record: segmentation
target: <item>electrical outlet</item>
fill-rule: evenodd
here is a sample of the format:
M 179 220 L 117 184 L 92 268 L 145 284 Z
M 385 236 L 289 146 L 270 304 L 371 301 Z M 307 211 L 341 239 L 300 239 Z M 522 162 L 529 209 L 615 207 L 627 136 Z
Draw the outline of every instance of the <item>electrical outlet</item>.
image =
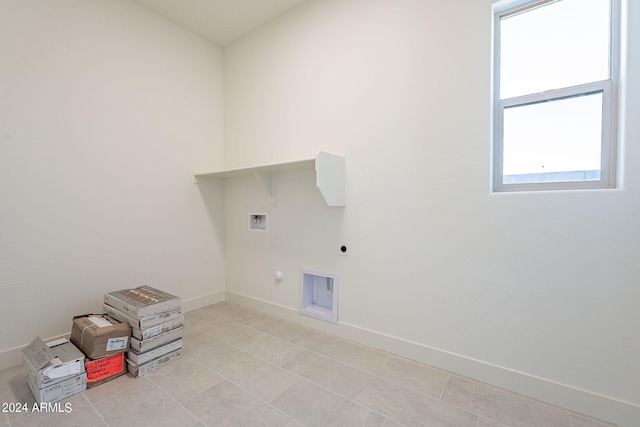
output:
M 338 246 L 339 251 L 339 255 L 344 256 L 350 256 L 350 244 L 346 242 L 340 242 Z

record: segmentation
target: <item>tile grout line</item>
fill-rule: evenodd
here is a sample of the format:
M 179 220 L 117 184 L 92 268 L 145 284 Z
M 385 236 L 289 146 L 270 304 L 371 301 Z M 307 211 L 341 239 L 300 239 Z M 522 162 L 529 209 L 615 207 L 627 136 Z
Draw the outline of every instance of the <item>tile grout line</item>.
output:
M 561 411 L 566 413 L 569 419 L 569 423 L 568 427 L 573 427 L 574 424 L 573 419 L 572 412 L 566 408 L 561 407 L 532 397 L 526 395 L 522 395 L 522 396 L 526 403 L 528 401 L 536 405 L 544 407 L 558 411 Z M 505 390 L 508 391 L 510 390 Z
M 373 377 L 367 384 L 363 389 L 352 401 L 352 402 L 365 408 L 386 418 L 383 423 L 383 427 L 387 420 L 391 420 L 405 427 L 405 425 L 397 420 L 385 414 L 380 413 L 362 403 L 358 402 L 358 398 L 362 396 L 362 395 L 377 378 L 380 378 L 376 375 L 370 373 Z
M 362 350 L 348 363 L 346 363 L 309 348 L 301 346 L 291 341 L 305 332 L 299 334 L 287 341 L 280 338 L 267 332 L 256 329 L 246 325 L 243 325 L 260 332 L 261 332 L 289 343 L 297 346 L 304 350 L 309 351 L 345 366 L 350 367 L 359 371 L 374 376 L 358 395 L 356 399 L 362 395 L 373 381 L 378 378 L 398 386 L 416 393 L 430 399 L 439 400 L 439 399 L 396 382 L 385 377 L 381 377 L 374 373 L 356 367 L 351 365 L 357 360 L 367 351 L 371 349 L 371 347 L 345 340 L 333 335 L 320 332 L 318 332 L 312 328 L 302 327 L 306 331 L 316 332 L 323 335 L 330 337 L 362 347 Z M 366 408 L 372 412 L 377 414 L 387 419 L 391 419 L 399 424 L 404 425 L 398 421 L 374 410 L 367 406 L 332 390 L 307 378 L 305 378 L 295 373 L 278 366 L 280 368 L 295 375 L 301 379 L 309 382 L 315 385 L 356 405 Z M 425 364 L 414 362 L 408 359 L 401 358 L 389 353 L 388 354 L 392 357 L 422 365 L 431 369 L 437 369 Z M 451 407 L 453 407 L 476 416 L 479 416 L 470 412 L 462 408 L 460 408 L 447 402 L 441 401 Z M 256 355 L 257 358 L 274 366 L 276 365 Z M 289 386 L 275 397 L 272 401 L 274 400 L 292 386 Z M 269 316 L 276 320 L 291 323 L 273 316 Z M 228 341 L 222 341 L 236 348 L 239 348 Z M 447 379 L 445 386 L 452 374 L 447 373 Z M 243 388 L 224 377 L 230 382 L 244 390 L 246 389 Z M 252 356 L 252 354 L 242 349 L 238 349 Z M 232 354 L 228 357 L 234 356 Z M 226 319 L 232 321 L 234 320 L 228 319 Z M 241 338 L 239 337 L 235 339 Z
M 171 399 L 189 414 L 197 420 L 197 422 L 201 422 L 202 424 L 206 425 L 206 422 L 205 422 L 187 408 L 173 396 L 167 392 L 150 378 L 147 379 L 159 390 L 166 395 Z M 221 382 L 219 381 L 210 387 L 205 390 L 207 390 L 217 384 Z
M 447 401 L 442 400 L 453 374 L 450 372 L 439 369 L 425 363 L 415 361 L 380 350 L 344 339 L 340 337 L 304 326 L 270 315 L 258 312 L 251 309 L 239 306 L 244 309 L 254 311 L 257 315 L 248 320 L 254 319 L 260 315 L 301 328 L 303 331 L 288 340 L 284 339 L 269 332 L 252 327 L 227 317 L 223 314 L 214 316 L 222 317 L 229 321 L 233 322 L 287 343 L 294 345 L 305 351 L 309 351 L 320 356 L 367 374 L 373 375 L 373 377 L 354 399 L 350 399 L 327 388 L 307 378 L 302 377 L 291 371 L 285 369 L 257 355 L 241 349 L 240 350 L 265 362 L 278 367 L 327 391 L 343 398 L 353 403 L 371 410 L 372 409 L 357 402 L 357 399 L 363 394 L 376 378 L 383 380 L 431 399 L 435 399 L 449 406 L 460 410 L 477 417 L 476 425 L 479 425 L 481 420 L 485 419 L 491 422 L 497 422 L 497 421 L 486 418 L 481 415 Z M 447 374 L 447 378 L 438 398 L 391 380 L 355 366 L 353 364 L 369 349 L 381 352 L 399 360 L 405 360 L 426 367 L 430 369 L 434 369 Z M 305 347 L 291 341 L 308 331 L 314 332 L 362 347 L 362 350 L 353 359 L 348 362 L 344 362 L 336 359 L 311 348 Z M 554 408 L 566 413 L 569 417 L 570 427 L 574 427 L 574 414 L 565 408 L 559 407 L 534 399 L 528 399 L 527 396 L 523 395 L 498 387 L 501 390 L 513 394 L 542 406 Z M 239 348 L 230 341 L 219 340 L 228 344 L 236 348 Z M 375 411 L 371 411 L 382 416 L 386 419 L 397 421 Z M 275 397 L 276 398 L 286 391 L 288 387 Z M 301 354 L 301 353 L 289 360 L 293 360 Z M 603 426 L 607 426 L 611 424 L 603 424 Z M 283 365 L 289 363 L 284 361 Z M 239 339 L 239 336 L 233 340 Z
M 353 403 L 364 407 L 371 410 L 369 407 L 356 402 L 357 398 L 361 396 L 376 378 L 379 378 L 402 388 L 418 393 L 418 394 L 428 398 L 434 398 L 434 396 L 430 396 L 399 383 L 368 371 L 364 371 L 351 365 L 356 361 L 367 351 L 368 347 L 362 346 L 363 350 L 348 364 L 337 360 L 311 349 L 292 342 L 291 341 L 308 331 L 315 332 L 314 329 L 303 327 L 304 331 L 289 340 L 282 340 L 301 348 L 305 351 L 309 351 L 311 352 L 327 358 L 343 365 L 348 366 L 371 375 L 373 375 L 373 377 L 358 395 L 355 400 L 350 399 L 329 389 L 328 388 L 309 379 L 287 370 L 285 371 L 290 372 L 300 379 L 307 381 L 331 393 L 341 397 Z M 478 420 L 476 424 L 479 422 L 480 418 L 479 414 L 472 413 L 456 405 L 451 404 L 442 400 L 443 395 L 451 377 L 451 373 L 447 373 L 447 379 L 441 391 L 439 397 L 435 399 L 440 401 L 458 409 L 474 415 Z M 257 329 L 224 317 L 225 319 L 242 325 L 249 328 L 269 335 L 278 339 L 282 339 L 273 335 L 268 332 Z M 255 357 L 274 366 L 276 365 L 264 359 L 257 354 Z M 281 395 L 292 386 L 289 386 L 280 392 L 272 401 Z M 227 380 L 246 391 L 245 389 L 222 375 Z M 233 346 L 235 348 L 239 348 L 228 341 L 219 340 Z M 272 316 L 268 316 L 278 321 L 282 321 L 284 320 Z M 333 336 L 330 334 L 325 334 L 322 332 L 317 332 L 328 337 Z M 252 354 L 242 349 L 238 349 L 252 356 Z M 224 315 L 217 316 L 210 312 L 210 314 L 216 317 L 223 317 Z M 383 414 L 378 414 L 385 417 L 385 421 L 388 417 Z M 396 358 L 393 354 L 389 353 L 390 356 Z M 424 364 L 420 364 L 428 367 L 432 368 L 428 365 Z M 226 360 L 233 355 L 231 355 L 224 360 Z M 215 335 L 214 338 L 219 339 Z M 339 337 L 335 337 L 336 339 L 340 339 Z M 284 369 L 280 365 L 279 368 Z M 212 335 L 207 333 L 207 335 Z M 240 337 L 234 339 L 239 339 Z M 348 342 L 348 340 L 343 340 Z M 360 344 L 355 344 L 360 346 Z
M 324 389 L 329 392 L 345 399 L 355 404 L 366 408 L 384 417 L 386 419 L 390 418 L 385 415 L 381 414 L 362 404 L 356 401 L 357 399 L 378 376 L 373 373 L 351 365 L 362 356 L 370 347 L 363 346 L 362 350 L 350 363 L 346 363 L 316 351 L 282 339 L 263 331 L 257 331 L 263 333 L 300 348 L 302 352 L 298 354 L 283 364 L 288 363 L 307 351 L 311 352 L 344 366 L 349 367 L 365 374 L 372 375 L 373 377 L 362 390 L 355 399 L 352 399 L 328 388 L 308 378 L 303 377 L 298 374 L 264 359 L 258 355 L 254 355 L 245 350 L 240 348 L 239 350 L 242 351 L 263 361 L 279 368 L 313 384 Z M 289 386 L 275 397 L 272 401 L 282 394 L 292 386 Z M 226 342 L 229 344 L 237 348 L 238 348 L 230 342 Z M 315 331 L 310 328 L 304 328 L 308 330 Z M 294 337 L 293 339 L 302 334 L 302 333 Z M 330 334 L 325 335 L 332 336 Z M 351 341 L 345 340 L 347 342 Z
M 301 421 L 283 412 L 270 404 L 295 384 L 302 380 L 306 381 L 326 391 L 358 406 L 366 408 L 373 413 L 380 415 L 386 421 L 389 417 L 372 409 L 360 403 L 311 380 L 262 358 L 234 345 L 229 341 L 222 341 L 245 353 L 262 361 L 285 371 L 299 378 L 295 383 L 287 387 L 279 393 L 270 401 L 266 401 L 228 378 L 216 370 L 215 372 L 226 380 L 260 400 L 279 412 L 282 413 L 300 423 Z M 290 360 L 284 363 L 285 364 L 296 358 L 305 351 L 309 351 L 345 366 L 350 367 L 364 373 L 374 376 L 358 395 L 358 398 L 377 377 L 376 375 L 330 357 L 318 352 L 268 333 L 243 324 L 245 326 L 300 348 L 303 351 Z M 353 359 L 352 363 L 360 357 L 369 348 L 356 344 L 357 345 L 363 347 L 362 351 Z M 316 332 L 310 328 L 302 327 L 307 331 Z M 292 340 L 304 333 L 302 332 L 290 339 Z M 226 360 L 238 353 L 234 353 L 223 360 Z M 282 320 L 274 317 L 275 320 L 284 321 Z M 330 333 L 325 335 L 333 337 Z M 348 340 L 343 341 L 350 342 Z M 239 339 L 240 337 L 233 340 Z
M 145 377 L 145 381 L 139 384 L 134 385 L 123 390 L 117 392 L 105 398 L 95 402 L 97 404 L 104 402 L 113 398 L 125 392 L 133 389 L 139 387 L 143 387 L 147 385 L 150 381 Z M 94 404 L 94 403 L 90 401 L 84 394 L 87 389 L 81 393 L 89 402 L 99 416 L 107 426 L 111 426 L 106 420 L 102 414 Z M 166 394 L 165 390 L 160 389 L 161 392 Z M 128 376 L 128 373 L 124 374 Z M 155 382 L 154 385 L 155 387 Z
M 446 380 L 441 392 L 438 399 L 442 401 L 442 399 L 446 390 L 447 387 L 451 378 L 451 374 L 448 374 L 447 376 L 447 380 Z
M 237 383 L 222 373 L 212 368 L 206 367 L 215 373 L 223 379 L 217 382 L 209 387 L 203 391 L 193 396 L 189 399 L 184 402 L 186 402 L 203 393 L 215 386 L 219 384 L 223 381 L 227 381 L 237 387 L 241 390 L 249 394 L 256 399 L 280 413 L 287 416 L 293 420 L 295 419 L 270 403 L 287 390 L 293 385 L 287 387 L 276 395 L 270 402 L 262 398 L 256 394 L 252 391 Z M 301 379 L 305 379 L 296 374 L 285 370 L 285 371 L 290 373 L 298 377 L 298 381 L 296 383 Z M 253 357 L 251 354 L 239 348 L 240 351 L 245 353 Z M 222 360 L 226 360 L 232 356 L 239 353 L 235 353 Z M 267 360 L 259 359 L 267 363 L 269 363 Z M 274 366 L 278 366 L 272 363 L 270 364 Z M 203 422 L 205 425 L 207 424 Z
M 109 425 L 106 421 L 103 416 L 94 405 L 93 402 L 92 402 L 89 400 L 84 392 L 81 393 L 81 394 L 83 398 L 87 401 L 90 406 L 106 426 L 110 426 Z M 96 424 L 96 426 L 100 425 L 101 424 Z
M 383 416 L 385 419 L 388 418 L 386 415 L 379 413 L 356 401 L 335 391 L 331 390 L 325 386 L 319 384 L 308 378 L 302 377 L 301 375 L 278 366 L 265 359 L 253 355 L 240 348 L 240 351 L 278 368 L 298 378 L 297 381 L 284 389 L 269 401 L 266 401 L 249 390 L 233 381 L 223 374 L 217 371 L 215 373 L 231 383 L 255 397 L 280 412 L 292 418 L 291 416 L 283 412 L 270 403 L 275 400 L 290 388 L 301 380 L 306 381 L 314 385 L 323 389 L 328 392 L 354 404 L 364 407 L 379 415 Z M 369 383 L 370 384 L 375 378 L 375 374 L 374 377 Z M 359 395 L 365 390 L 363 390 Z
M 289 362 L 297 357 L 305 351 L 309 351 L 345 366 L 350 367 L 364 373 L 376 375 L 357 367 L 353 366 L 353 363 L 361 357 L 364 353 L 370 349 L 369 347 L 354 343 L 353 344 L 363 348 L 350 362 L 345 362 L 334 358 L 311 348 L 305 347 L 290 341 L 302 334 L 302 333 L 295 336 L 289 340 L 286 340 L 271 334 L 267 332 L 256 329 L 238 322 L 237 323 L 244 326 L 264 334 L 281 341 L 300 348 L 301 352 L 289 360 L 283 363 L 283 365 Z M 214 336 L 200 329 L 198 330 L 232 346 L 248 354 L 256 357 L 266 362 L 283 369 L 281 365 L 277 365 L 261 357 L 260 355 L 254 354 L 232 343 L 244 336 L 237 337 L 230 341 L 226 341 Z M 353 343 L 351 341 L 342 339 L 329 334 L 323 334 L 349 343 Z M 315 332 L 312 328 L 303 327 L 304 329 Z M 286 321 L 274 317 L 274 319 L 286 322 Z M 231 319 L 226 319 L 234 322 Z
M 363 389 L 363 390 L 353 399 L 355 403 L 369 387 L 378 377 L 375 375 L 373 375 L 373 378 L 367 383 Z
M 249 326 L 245 323 L 234 320 L 227 317 L 223 314 L 219 315 L 211 313 L 212 315 L 225 318 L 227 320 L 236 323 L 240 325 L 268 335 L 275 338 L 299 347 L 304 350 L 308 350 L 345 365 L 350 366 L 363 354 L 370 349 L 370 347 L 321 331 L 308 327 L 299 325 L 293 322 L 288 321 L 272 315 L 264 314 L 251 309 L 245 308 L 247 310 L 255 311 L 257 315 L 246 321 L 248 322 L 261 315 L 269 317 L 277 321 L 282 322 L 304 329 L 304 331 L 287 340 L 265 331 Z M 292 341 L 307 331 L 310 331 L 316 333 L 357 346 L 363 349 L 349 362 L 342 361 L 307 347 L 291 342 Z M 233 340 L 225 341 L 217 337 L 214 337 L 230 344 L 231 342 L 241 338 L 241 337 L 234 338 Z M 214 310 L 204 310 L 209 312 Z M 200 329 L 199 330 L 206 333 L 206 332 Z

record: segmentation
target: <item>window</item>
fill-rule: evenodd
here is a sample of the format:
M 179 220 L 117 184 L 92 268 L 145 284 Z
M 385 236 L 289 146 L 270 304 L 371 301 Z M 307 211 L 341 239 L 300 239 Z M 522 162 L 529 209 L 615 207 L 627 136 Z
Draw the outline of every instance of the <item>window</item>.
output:
M 531 2 L 516 1 L 519 6 L 504 8 L 504 2 L 513 5 L 514 1 L 498 2 L 495 15 L 494 76 L 494 126 L 493 191 L 516 191 L 597 188 L 612 188 L 616 187 L 617 83 L 619 48 L 619 0 L 547 0 Z

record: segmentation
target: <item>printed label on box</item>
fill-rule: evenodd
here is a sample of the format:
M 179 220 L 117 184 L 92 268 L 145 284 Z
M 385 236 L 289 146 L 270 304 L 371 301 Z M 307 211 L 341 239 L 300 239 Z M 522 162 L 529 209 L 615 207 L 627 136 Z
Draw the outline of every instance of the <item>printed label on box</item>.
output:
M 56 384 L 48 388 L 45 388 L 43 392 L 42 392 L 46 397 L 48 399 L 54 401 L 60 400 L 63 397 L 64 393 L 64 386 L 61 384 Z
M 113 323 L 103 318 L 102 318 L 95 316 L 89 316 L 88 318 L 92 323 L 100 328 L 113 326 Z
M 149 338 L 158 335 L 163 332 L 162 324 L 148 329 L 144 332 L 144 338 Z
M 124 337 L 110 338 L 107 343 L 106 350 L 107 351 L 113 351 L 125 349 L 127 345 L 128 339 L 128 337 Z
M 87 382 L 93 382 L 116 374 L 123 371 L 124 353 L 116 353 L 114 355 L 92 361 L 86 362 Z
M 45 378 L 51 379 L 64 377 L 81 373 L 81 364 L 76 363 L 70 364 L 62 364 L 59 358 L 53 358 L 53 363 L 60 365 L 46 368 L 42 371 L 44 374 Z

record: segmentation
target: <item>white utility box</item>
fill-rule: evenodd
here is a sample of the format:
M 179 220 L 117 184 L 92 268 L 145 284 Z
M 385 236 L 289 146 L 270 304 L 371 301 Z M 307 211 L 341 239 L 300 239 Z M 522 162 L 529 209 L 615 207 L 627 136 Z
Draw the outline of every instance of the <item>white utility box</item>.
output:
M 299 313 L 304 314 L 334 323 L 337 323 L 337 300 L 339 282 L 337 274 L 314 271 L 312 270 L 300 269 L 300 302 Z

